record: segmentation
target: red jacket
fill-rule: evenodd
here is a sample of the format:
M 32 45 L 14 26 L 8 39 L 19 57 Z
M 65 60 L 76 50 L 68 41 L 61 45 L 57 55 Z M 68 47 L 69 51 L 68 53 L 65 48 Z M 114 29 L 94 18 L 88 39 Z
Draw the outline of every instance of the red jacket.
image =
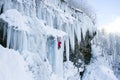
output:
M 62 42 L 58 41 L 58 49 L 62 48 L 61 47 L 61 43 Z

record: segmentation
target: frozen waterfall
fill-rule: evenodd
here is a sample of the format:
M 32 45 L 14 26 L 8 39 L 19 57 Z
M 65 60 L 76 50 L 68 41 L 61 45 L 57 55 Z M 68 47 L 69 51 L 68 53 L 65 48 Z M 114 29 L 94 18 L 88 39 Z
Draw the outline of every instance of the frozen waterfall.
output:
M 91 18 L 90 18 L 83 12 L 82 11 L 75 8 L 70 7 L 67 3 L 63 3 L 59 0 L 1 0 L 0 3 L 0 8 L 1 10 L 1 5 L 3 5 L 4 11 L 0 16 L 0 24 L 2 25 L 0 29 L 3 29 L 3 40 L 7 42 L 6 43 L 7 48 L 9 48 L 14 49 L 18 51 L 23 55 L 34 55 L 32 54 L 40 56 L 38 58 L 38 59 L 42 61 L 48 62 L 51 65 L 53 73 L 59 76 L 63 76 L 63 60 L 64 42 L 66 45 L 66 52 L 67 60 L 69 63 L 69 47 L 71 47 L 73 51 L 75 47 L 75 42 L 74 38 L 76 33 L 78 41 L 79 43 L 81 40 L 81 28 L 83 32 L 83 34 L 84 38 L 88 29 L 91 33 L 95 31 L 93 22 L 92 22 Z M 33 56 L 33 61 L 36 62 L 36 65 L 38 64 L 41 65 L 37 60 L 37 57 L 36 60 Z M 25 56 L 26 61 L 28 59 L 29 61 L 29 57 Z M 32 68 L 36 67 L 36 66 L 32 66 L 31 63 L 28 65 L 33 67 Z M 32 69 L 32 71 L 36 71 L 33 69 Z M 40 78 L 42 79 L 46 78 L 44 77 L 45 78 Z M 57 39 L 60 38 L 60 40 Z M 46 70 L 47 72 L 47 67 Z M 37 71 L 40 72 L 39 70 Z M 33 74 L 36 74 L 37 72 L 36 73 Z

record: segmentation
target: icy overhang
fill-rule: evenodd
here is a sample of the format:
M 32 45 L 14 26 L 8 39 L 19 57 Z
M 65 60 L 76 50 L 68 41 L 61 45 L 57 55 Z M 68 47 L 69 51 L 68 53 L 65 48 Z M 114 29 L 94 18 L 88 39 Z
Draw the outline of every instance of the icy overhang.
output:
M 54 38 L 61 37 L 65 37 L 63 38 L 67 37 L 67 33 L 64 32 L 60 30 L 51 28 L 52 27 L 45 27 L 46 33 L 48 37 L 51 36 L 56 37 Z
M 27 21 L 25 17 L 21 15 L 18 11 L 14 9 L 9 9 L 11 10 L 8 10 L 2 14 L 0 16 L 1 21 L 0 19 L 1 23 L 3 21 L 8 23 L 8 27 L 12 26 L 14 29 L 19 30 L 29 31 L 30 27 L 29 29 L 29 25 L 28 27 L 25 23 L 27 23 Z
M 17 30 L 19 30 L 29 32 L 32 30 L 32 33 L 34 30 L 34 34 L 36 29 L 37 31 L 38 32 L 39 32 L 45 35 L 49 36 L 58 37 L 56 36 L 63 37 L 67 36 L 68 35 L 64 32 L 53 28 L 45 24 L 45 22 L 36 18 L 32 18 L 25 16 L 21 15 L 18 11 L 14 9 L 9 9 L 11 10 L 8 10 L 2 14 L 0 16 L 0 22 L 4 22 L 8 23 L 8 27 L 11 27 Z

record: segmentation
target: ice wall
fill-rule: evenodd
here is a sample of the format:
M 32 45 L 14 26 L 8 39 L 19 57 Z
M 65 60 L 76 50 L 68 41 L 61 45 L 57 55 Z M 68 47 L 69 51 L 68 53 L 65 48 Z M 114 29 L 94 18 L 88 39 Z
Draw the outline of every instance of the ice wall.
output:
M 89 30 L 90 30 L 91 34 L 94 30 L 94 25 L 91 18 L 90 18 L 82 11 L 69 6 L 66 2 L 61 2 L 61 0 L 1 0 L 0 3 L 0 9 L 2 8 L 1 6 L 3 6 L 3 11 L 4 13 L 0 15 L 0 22 L 5 24 L 1 27 L 5 27 L 4 28 L 3 40 L 7 38 L 7 47 L 10 48 L 17 50 L 24 54 L 27 54 L 23 52 L 26 51 L 31 53 L 35 53 L 38 54 L 43 61 L 48 61 L 52 65 L 52 69 L 57 75 L 62 76 L 63 74 L 63 53 L 64 41 L 66 45 L 66 53 L 67 59 L 69 62 L 69 41 L 70 39 L 70 44 L 73 50 L 74 50 L 75 41 L 74 38 L 76 33 L 78 41 L 79 43 L 81 40 L 81 28 L 83 32 L 83 36 L 85 37 L 86 31 Z M 49 36 L 51 36 L 54 38 L 49 41 L 53 40 L 54 44 L 48 46 L 47 44 Z M 62 44 L 60 49 L 57 48 L 58 44 L 57 41 L 57 37 L 61 37 L 61 40 Z M 49 50 L 51 50 L 50 52 L 46 52 Z M 40 78 L 43 80 L 47 80 L 43 78 L 44 79 Z M 53 48 L 50 47 L 54 46 L 53 47 Z M 54 58 L 55 60 L 52 59 Z
M 4 11 L 8 10 L 9 9 L 16 9 L 21 12 L 21 13 L 31 17 L 36 17 L 41 20 L 43 20 L 46 24 L 47 25 L 48 25 L 54 28 L 62 30 L 68 33 L 70 38 L 70 42 L 72 46 L 73 50 L 74 48 L 74 33 L 78 34 L 77 35 L 77 37 L 80 43 L 80 31 L 82 27 L 83 35 L 85 35 L 85 34 L 88 29 L 92 32 L 94 29 L 93 30 L 94 25 L 92 21 L 93 20 L 89 18 L 85 13 L 80 10 L 70 7 L 70 5 L 65 2 L 61 2 L 61 0 L 22 0 L 24 1 L 20 0 L 4 0 L 3 3 L 4 7 Z

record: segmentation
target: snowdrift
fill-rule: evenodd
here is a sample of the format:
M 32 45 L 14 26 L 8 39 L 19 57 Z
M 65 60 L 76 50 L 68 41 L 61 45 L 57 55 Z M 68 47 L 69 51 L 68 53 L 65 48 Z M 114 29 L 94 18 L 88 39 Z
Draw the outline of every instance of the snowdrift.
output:
M 0 80 L 35 80 L 33 78 L 33 74 L 32 76 L 31 72 L 29 72 L 27 64 L 24 60 L 22 56 L 21 57 L 20 53 L 11 49 L 3 48 L 0 44 Z

